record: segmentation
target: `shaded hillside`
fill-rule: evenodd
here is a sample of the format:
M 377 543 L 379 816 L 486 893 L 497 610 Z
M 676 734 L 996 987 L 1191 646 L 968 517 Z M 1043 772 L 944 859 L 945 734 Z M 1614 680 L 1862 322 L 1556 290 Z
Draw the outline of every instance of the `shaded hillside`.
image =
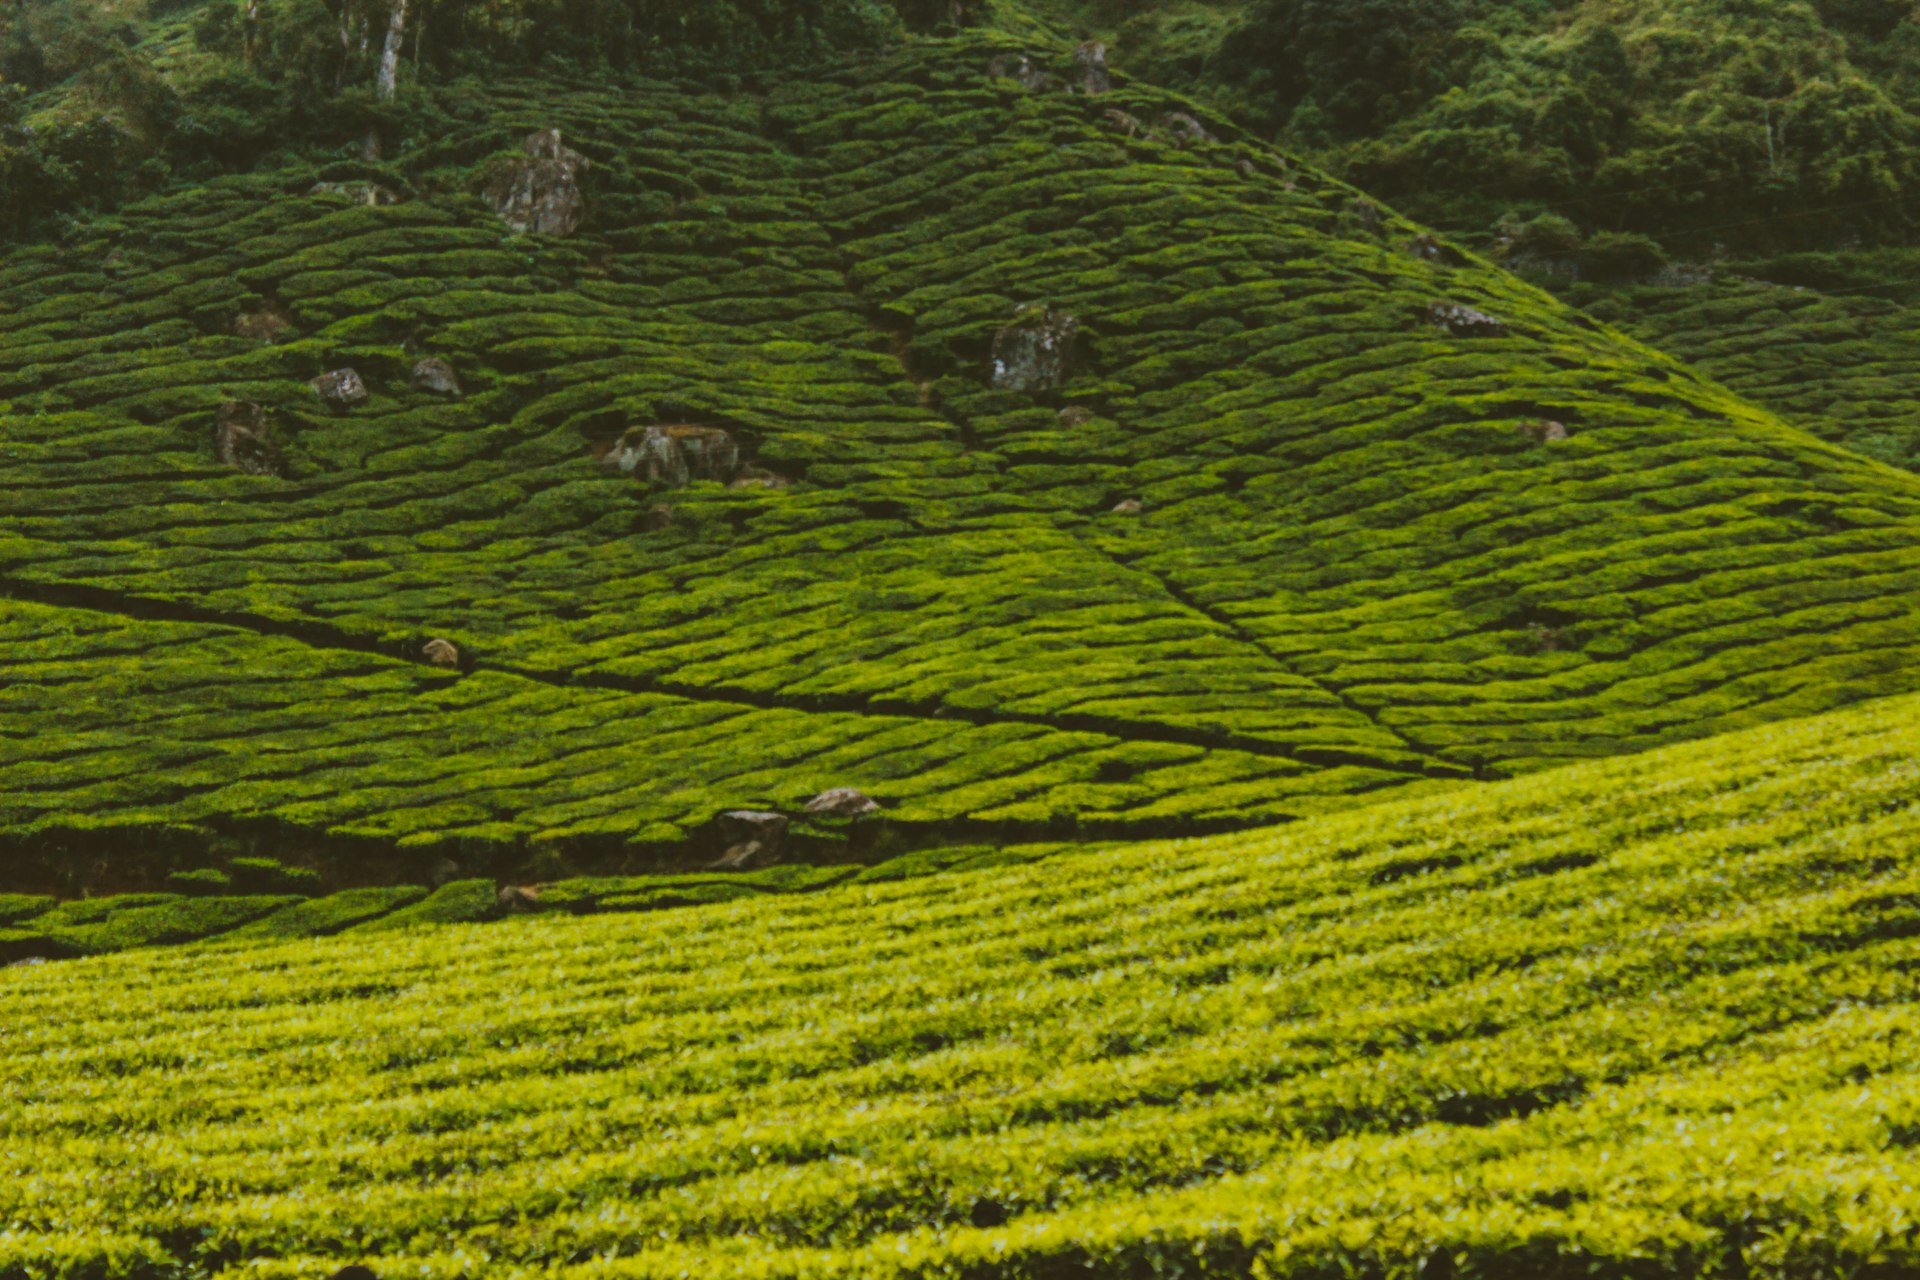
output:
M 148 953 L 0 973 L 0 1091 L 10 1102 L 0 1154 L 0 1274 L 83 1280 L 183 1275 L 300 1280 L 358 1262 L 386 1277 L 777 1277 L 1342 1276 L 1629 1277 L 1907 1275 L 1920 1266 L 1910 1222 L 1917 1157 L 1912 967 L 1920 961 L 1920 720 L 1909 698 L 1825 718 L 1233 838 L 1074 853 L 1043 864 L 648 917 L 564 918 L 282 945 Z
M 1920 469 L 1920 324 L 1912 307 L 1851 291 L 1833 294 L 1751 280 L 1726 280 L 1679 288 L 1642 287 L 1577 293 L 1591 314 L 1618 325 L 1769 408 L 1797 426 L 1863 455 L 1910 469 Z
M 0 831 L 14 850 L 63 867 L 150 858 L 160 870 L 247 849 L 357 856 L 410 874 L 447 855 L 476 868 L 677 851 L 721 809 L 797 806 L 830 785 L 869 791 L 904 841 L 1214 830 L 1318 813 L 1362 795 L 1631 750 L 1918 686 L 1920 484 L 1825 446 L 1513 279 L 1437 245 L 1362 199 L 1143 88 L 1070 96 L 1068 54 L 1033 51 L 1054 84 L 1029 91 L 1007 45 L 987 36 L 917 45 L 750 95 L 533 80 L 466 92 L 430 140 L 389 170 L 263 170 L 149 200 L 58 245 L 11 252 L 0 272 L 0 571 L 9 680 L 0 694 Z M 586 224 L 573 238 L 512 237 L 479 195 L 531 131 L 555 126 L 585 158 Z M 1072 376 L 1036 391 L 985 386 L 1002 327 L 1039 325 L 1077 319 Z M 365 403 L 330 411 L 306 380 L 351 366 L 371 390 Z M 464 397 L 409 385 L 426 356 L 447 361 Z M 676 488 L 656 449 L 717 477 Z M 225 403 L 261 405 L 235 436 Z M 392 187 L 398 203 L 368 205 L 367 179 Z

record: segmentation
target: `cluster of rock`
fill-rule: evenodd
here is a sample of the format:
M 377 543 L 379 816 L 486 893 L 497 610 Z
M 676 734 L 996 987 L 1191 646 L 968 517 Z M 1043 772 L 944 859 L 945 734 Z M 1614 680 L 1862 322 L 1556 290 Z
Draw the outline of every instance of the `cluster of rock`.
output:
M 346 367 L 321 374 L 309 380 L 308 385 L 329 405 L 336 408 L 349 408 L 365 402 L 370 397 L 366 385 L 356 370 L 350 367 Z
M 236 400 L 225 402 L 216 410 L 213 437 L 214 455 L 222 464 L 249 475 L 285 476 L 285 457 L 275 440 L 273 424 L 265 407 L 255 402 Z M 364 379 L 354 367 L 342 367 L 310 378 L 307 384 L 321 400 L 334 409 L 349 409 L 366 402 L 371 396 Z M 452 365 L 439 357 L 426 357 L 414 363 L 409 383 L 415 390 L 457 398 L 464 393 Z
M 725 851 L 712 865 L 712 869 L 746 871 L 774 865 L 784 856 L 791 823 L 787 815 L 773 811 L 735 810 L 720 814 L 715 820 L 714 828 L 718 843 Z M 877 813 L 881 807 L 872 798 L 856 788 L 840 786 L 821 793 L 808 802 L 803 811 L 805 815 L 816 818 L 857 819 Z
M 1077 48 L 1073 56 L 1074 70 L 1072 78 L 1065 86 L 1068 92 L 1094 96 L 1108 93 L 1113 85 L 1106 60 L 1107 46 L 1101 41 L 1088 41 Z M 1039 92 L 1054 89 L 1058 82 L 1039 67 L 1024 53 L 1004 52 L 994 56 L 988 63 L 987 71 L 992 78 L 1010 80 L 1028 92 Z
M 400 195 L 389 188 L 374 181 L 324 181 L 314 184 L 308 191 L 309 196 L 326 195 L 337 195 L 345 197 L 354 203 L 371 207 L 382 207 L 399 203 Z
M 1568 439 L 1571 433 L 1568 427 L 1562 422 L 1544 419 L 1537 419 L 1521 424 L 1516 431 L 1524 438 L 1536 444 L 1543 444 L 1559 442 Z
M 531 133 L 524 139 L 521 153 L 495 166 L 485 184 L 484 195 L 498 216 L 516 233 L 567 236 L 578 230 L 584 220 L 586 204 L 579 177 L 591 166 L 582 154 L 566 146 L 557 127 Z
M 1046 391 L 1063 385 L 1072 374 L 1079 323 L 1074 315 L 1045 308 L 1030 308 L 994 335 L 988 361 L 987 384 L 994 389 L 1027 392 Z
M 1429 321 L 1442 327 L 1455 336 L 1464 337 L 1496 337 L 1506 333 L 1505 323 L 1490 314 L 1464 304 L 1453 302 L 1434 302 L 1427 307 L 1426 314 Z
M 667 487 L 684 487 L 697 481 L 721 482 L 735 489 L 786 489 L 792 485 L 788 478 L 744 460 L 738 443 L 730 431 L 713 425 L 666 424 L 630 428 L 614 440 L 594 449 L 601 465 L 608 470 Z
M 215 456 L 221 463 L 247 475 L 266 476 L 285 476 L 284 457 L 274 438 L 272 425 L 263 407 L 257 403 L 236 400 L 223 403 L 216 411 L 213 439 Z

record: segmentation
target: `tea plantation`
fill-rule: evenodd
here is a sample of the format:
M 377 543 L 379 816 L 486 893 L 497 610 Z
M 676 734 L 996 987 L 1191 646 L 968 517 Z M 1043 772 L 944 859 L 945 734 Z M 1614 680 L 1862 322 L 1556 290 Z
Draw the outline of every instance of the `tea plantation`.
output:
M 463 86 L 441 129 L 386 167 L 274 168 L 178 190 L 0 259 L 0 833 L 23 878 L 172 871 L 244 852 L 357 859 L 375 882 L 450 859 L 470 869 L 596 869 L 633 856 L 676 859 L 719 810 L 796 807 L 827 786 L 857 786 L 880 800 L 901 845 L 1221 831 L 1736 728 L 1920 687 L 1920 481 L 1835 449 L 1166 96 L 1125 82 L 1101 97 L 1065 92 L 1068 51 L 979 33 L 730 92 L 550 79 Z M 585 225 L 574 236 L 513 235 L 476 192 L 530 132 L 552 127 L 584 161 Z M 739 470 L 679 486 L 607 466 L 650 428 L 729 433 Z M 988 369 L 999 331 L 1040 314 L 1075 328 L 1065 380 L 998 390 Z M 258 451 L 215 445 L 232 401 L 262 406 Z M 308 380 L 350 366 L 368 398 L 331 408 Z M 422 358 L 443 359 L 464 394 L 412 385 Z
M 0 1275 L 51 1280 L 157 1276 L 310 1277 L 359 1261 L 383 1276 L 1400 1276 L 1904 1276 L 1920 1265 L 1911 1224 L 1920 1112 L 1912 970 L 1920 961 L 1920 701 L 1898 698 L 1842 713 L 1248 834 L 1067 853 L 1041 863 L 667 912 L 401 930 L 386 936 L 156 950 L 1 972 Z

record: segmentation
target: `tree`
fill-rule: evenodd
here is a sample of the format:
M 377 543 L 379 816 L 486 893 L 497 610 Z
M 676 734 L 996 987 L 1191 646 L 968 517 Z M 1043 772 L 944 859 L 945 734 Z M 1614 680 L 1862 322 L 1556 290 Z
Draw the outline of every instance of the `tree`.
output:
M 1220 67 L 1229 78 L 1239 80 L 1281 125 L 1307 100 L 1315 103 L 1336 134 L 1352 138 L 1380 129 L 1446 86 L 1440 49 L 1462 21 L 1459 0 L 1260 0 L 1223 50 Z

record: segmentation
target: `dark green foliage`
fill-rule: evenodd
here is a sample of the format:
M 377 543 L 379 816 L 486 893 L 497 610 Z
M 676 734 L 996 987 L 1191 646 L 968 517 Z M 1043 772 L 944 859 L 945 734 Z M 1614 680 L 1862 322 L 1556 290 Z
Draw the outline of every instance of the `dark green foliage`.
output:
M 1292 120 L 1304 113 L 1312 122 L 1298 121 L 1305 129 L 1347 139 L 1368 133 L 1414 110 L 1445 83 L 1439 55 L 1464 17 L 1462 0 L 1259 0 L 1250 10 L 1245 24 L 1219 56 L 1223 74 L 1246 85 L 1251 101 L 1278 120 Z
M 232 881 L 244 893 L 309 893 L 319 888 L 321 881 L 319 873 L 309 868 L 291 867 L 269 858 L 243 857 L 234 859 L 227 865 Z
M 167 878 L 167 887 L 177 893 L 199 896 L 213 896 L 227 892 L 232 888 L 233 878 L 216 867 L 172 872 Z
M 1731 728 L 1913 687 L 1916 496 L 1902 479 L 1841 455 L 1456 249 L 1421 250 L 1419 229 L 1205 116 L 1212 143 L 1174 136 L 1186 100 L 1128 85 L 1096 101 L 988 75 L 1006 40 L 988 33 L 738 93 L 532 80 L 464 85 L 443 130 L 378 166 L 329 168 L 329 179 L 377 178 L 406 197 L 387 208 L 304 194 L 324 171 L 293 163 L 160 196 L 0 264 L 0 577 L 9 660 L 0 714 L 41 731 L 0 740 L 0 839 L 113 856 L 158 828 L 219 848 L 381 861 L 383 881 L 452 861 L 469 875 L 696 865 L 715 813 L 745 806 L 796 812 L 818 791 L 852 785 L 881 800 L 883 847 L 1151 836 L 1303 818 L 1387 789 L 1432 787 Z M 486 160 L 541 125 L 591 157 L 592 219 L 574 239 L 510 238 L 470 189 Z M 634 426 L 725 425 L 751 463 L 791 486 L 654 488 L 596 464 L 591 450 Z M 1079 364 L 1064 385 L 1035 396 L 982 385 L 994 333 L 1030 304 L 1078 316 Z M 266 407 L 288 474 L 243 475 L 213 456 L 214 411 L 237 396 Z M 367 404 L 327 413 L 304 380 L 349 363 L 368 379 Z M 448 359 L 469 390 L 459 401 L 410 389 L 417 354 Z M 1437 304 L 1490 312 L 1502 331 L 1461 337 L 1433 320 Z M 458 646 L 457 670 L 422 662 L 429 637 Z M 1031 57 L 1062 78 L 1071 52 L 1035 42 Z M 238 331 L 263 314 L 282 326 L 274 342 Z
M 294 903 L 225 935 L 224 939 L 280 939 L 328 935 L 373 921 L 426 898 L 428 891 L 418 885 L 353 889 L 320 898 Z
M 0 926 L 11 926 L 37 915 L 54 906 L 54 899 L 47 896 L 6 893 L 0 895 Z

